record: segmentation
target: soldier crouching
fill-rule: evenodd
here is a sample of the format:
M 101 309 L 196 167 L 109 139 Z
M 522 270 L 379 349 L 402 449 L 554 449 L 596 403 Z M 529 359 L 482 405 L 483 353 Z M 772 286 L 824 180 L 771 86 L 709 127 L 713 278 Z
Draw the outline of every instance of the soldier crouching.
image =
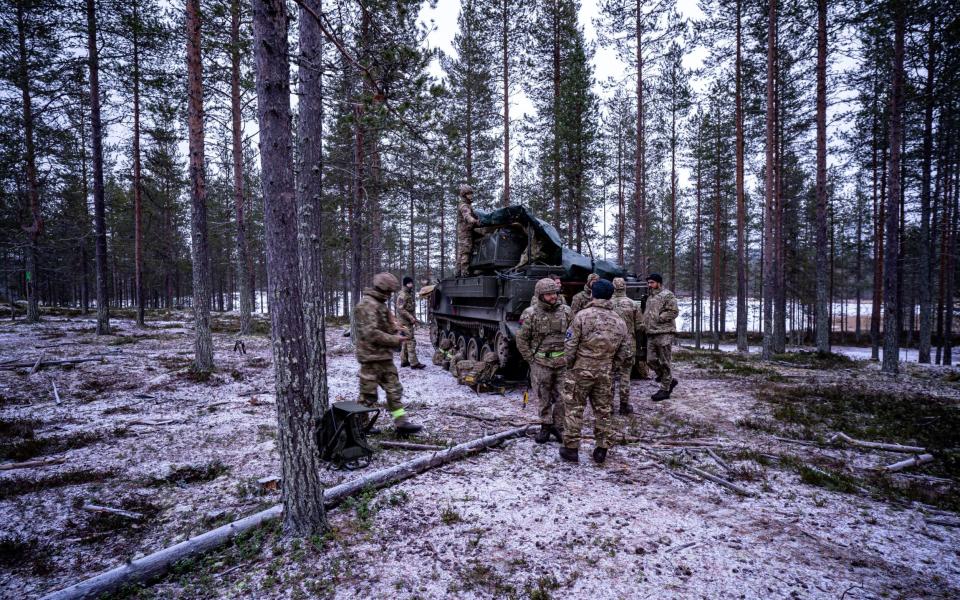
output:
M 517 348 L 530 368 L 531 387 L 539 401 L 539 413 L 541 428 L 535 440 L 538 444 L 546 443 L 552 434 L 561 444 L 564 416 L 562 395 L 563 375 L 566 366 L 564 345 L 566 332 L 572 320 L 571 309 L 559 301 L 559 287 L 552 278 L 543 278 L 534 285 L 536 302 L 526 309 L 521 317 L 521 326 L 516 337 Z
M 562 459 L 578 463 L 583 413 L 587 401 L 591 404 L 595 419 L 594 431 L 596 444 L 592 459 L 599 464 L 604 462 L 613 440 L 612 397 L 612 369 L 615 364 L 623 364 L 628 358 L 628 337 L 625 323 L 612 308 L 611 297 L 614 289 L 610 282 L 599 278 L 592 286 L 592 301 L 575 316 L 566 336 L 565 355 L 567 365 L 564 394 L 565 426 L 563 433 L 563 445 L 559 452 Z
M 360 403 L 375 408 L 378 402 L 378 388 L 382 387 L 386 395 L 388 411 L 393 418 L 397 434 L 411 434 L 420 431 L 423 427 L 408 420 L 401 400 L 403 391 L 393 359 L 393 353 L 407 339 L 392 317 L 386 303 L 391 293 L 400 290 L 399 281 L 391 273 L 379 273 L 373 277 L 372 287 L 364 290 L 362 298 L 355 308 L 353 318 L 356 329 L 355 352 L 357 360 L 360 364 L 359 377 L 359 387 Z

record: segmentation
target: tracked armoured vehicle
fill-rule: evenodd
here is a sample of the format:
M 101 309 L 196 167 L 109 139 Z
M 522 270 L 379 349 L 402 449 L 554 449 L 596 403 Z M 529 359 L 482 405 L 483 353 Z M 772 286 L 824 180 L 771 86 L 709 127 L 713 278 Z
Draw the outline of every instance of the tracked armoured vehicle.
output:
M 646 299 L 646 283 L 612 262 L 592 259 L 563 246 L 555 227 L 533 216 L 524 206 L 510 206 L 488 213 L 478 213 L 481 228 L 480 235 L 476 235 L 471 256 L 469 276 L 445 278 L 436 284 L 430 297 L 430 325 L 432 341 L 436 348 L 444 337 L 450 339 L 457 350 L 463 350 L 467 359 L 478 360 L 489 348 L 497 353 L 501 368 L 499 373 L 507 379 L 523 379 L 528 368 L 516 348 L 515 337 L 522 312 L 531 304 L 536 280 L 555 274 L 560 277 L 562 293 L 568 304 L 576 293 L 583 289 L 588 275 L 595 272 L 605 279 L 623 277 L 627 283 L 627 296 L 641 303 Z

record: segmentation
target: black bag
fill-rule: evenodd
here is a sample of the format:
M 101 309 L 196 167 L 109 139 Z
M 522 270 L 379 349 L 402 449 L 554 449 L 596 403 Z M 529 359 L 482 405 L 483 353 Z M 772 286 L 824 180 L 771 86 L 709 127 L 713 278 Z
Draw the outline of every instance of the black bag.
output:
M 340 469 L 356 470 L 369 465 L 373 450 L 368 443 L 366 437 L 380 413 L 379 409 L 367 407 L 355 402 L 342 402 L 332 404 L 322 417 L 321 424 L 317 434 L 317 439 L 321 459 Z

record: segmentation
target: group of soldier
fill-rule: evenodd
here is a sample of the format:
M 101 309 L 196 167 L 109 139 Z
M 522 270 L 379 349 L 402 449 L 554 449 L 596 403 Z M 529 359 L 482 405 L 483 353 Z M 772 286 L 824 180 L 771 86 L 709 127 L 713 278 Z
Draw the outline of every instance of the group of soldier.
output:
M 647 379 L 648 365 L 656 374 L 660 389 L 650 397 L 654 401 L 666 400 L 678 383 L 672 373 L 671 350 L 678 308 L 675 296 L 662 286 L 662 277 L 654 272 L 647 280 L 649 292 L 645 308 L 626 296 L 626 284 L 623 278 L 615 278 L 612 283 L 594 274 L 589 274 L 584 290 L 575 295 L 569 308 L 564 302 L 559 284 L 555 278 L 543 278 L 536 283 L 534 300 L 521 316 L 521 325 L 516 338 L 518 350 L 529 365 L 531 386 L 538 400 L 541 428 L 536 437 L 536 443 L 547 443 L 553 436 L 561 445 L 559 452 L 562 459 L 574 462 L 579 460 L 583 412 L 589 401 L 595 417 L 595 439 L 594 462 L 603 463 L 613 442 L 613 400 L 616 387 L 619 393 L 619 413 L 625 415 L 631 414 L 630 393 L 631 372 L 636 358 L 642 378 Z M 645 333 L 647 337 L 647 356 L 635 358 L 636 336 Z
M 529 307 L 523 312 L 516 338 L 517 348 L 530 367 L 531 388 L 538 401 L 541 426 L 535 442 L 545 444 L 553 437 L 560 443 L 559 456 L 566 461 L 578 462 L 584 409 L 589 401 L 595 417 L 593 461 L 603 464 L 613 441 L 613 401 L 615 392 L 619 392 L 619 413 L 631 415 L 630 380 L 635 361 L 642 379 L 647 379 L 652 368 L 660 389 L 650 397 L 656 402 L 669 398 L 678 381 L 673 377 L 671 351 L 678 308 L 675 294 L 663 287 L 662 276 L 654 272 L 647 277 L 648 295 L 644 308 L 626 295 L 626 280 L 617 277 L 610 282 L 591 272 L 584 287 L 567 307 L 557 275 L 538 280 Z M 416 352 L 415 328 L 420 323 L 416 317 L 413 279 L 405 277 L 402 285 L 391 273 L 378 273 L 354 310 L 356 358 L 360 364 L 360 403 L 375 408 L 379 387 L 385 390 L 388 410 L 399 434 L 412 434 L 423 428 L 408 418 L 402 403 L 402 388 L 392 352 L 400 348 L 402 368 L 423 369 Z M 467 361 L 462 347 L 455 351 L 450 339 L 442 338 L 432 360 L 462 381 L 466 371 L 481 376 L 486 369 L 493 373 L 499 366 L 499 357 L 489 349 L 479 360 Z M 472 208 L 473 189 L 463 184 L 458 205 L 458 275 L 467 276 L 474 232 L 481 222 Z M 646 356 L 635 356 L 637 335 L 647 335 Z M 387 301 L 392 293 L 397 293 L 395 316 L 389 309 Z

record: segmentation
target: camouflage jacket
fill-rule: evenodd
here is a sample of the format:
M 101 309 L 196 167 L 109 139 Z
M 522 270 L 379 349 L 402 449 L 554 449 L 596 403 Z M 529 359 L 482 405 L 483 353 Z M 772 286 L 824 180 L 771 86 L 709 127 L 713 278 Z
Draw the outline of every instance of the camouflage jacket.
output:
M 489 361 L 464 359 L 457 363 L 457 376 L 460 383 L 474 383 L 489 380 L 494 376 L 499 368 L 499 363 L 495 361 Z M 473 381 L 463 381 L 467 378 L 473 376 Z
M 642 328 L 642 312 L 638 303 L 626 296 L 625 292 L 621 291 L 616 291 L 612 299 L 613 310 L 623 319 L 627 329 L 628 337 L 635 340 L 637 331 Z
M 402 324 L 412 329 L 416 324 L 414 292 L 405 287 L 398 293 L 395 304 L 395 313 Z
M 521 325 L 516 337 L 517 348 L 527 363 L 535 363 L 543 367 L 558 368 L 565 366 L 564 354 L 565 334 L 573 318 L 571 309 L 558 301 L 554 306 L 539 302 L 525 310 L 521 317 Z
M 362 363 L 383 360 L 392 360 L 394 351 L 402 344 L 402 339 L 397 333 L 396 325 L 390 314 L 386 303 L 387 295 L 371 288 L 364 290 L 362 298 L 354 309 L 353 320 L 356 329 L 355 354 L 358 362 Z
M 583 290 L 575 295 L 574 296 L 571 303 L 571 308 L 574 315 L 575 315 L 585 308 L 592 299 L 592 295 L 589 287 L 585 286 Z
M 643 319 L 643 326 L 647 335 L 654 335 L 672 333 L 676 332 L 675 320 L 679 314 L 677 300 L 673 292 L 664 288 L 657 290 L 650 290 L 650 294 L 647 299 Z
M 458 205 L 458 215 L 457 226 L 463 240 L 463 236 L 470 236 L 473 229 L 479 225 L 479 220 L 470 203 L 461 201 Z M 469 240 L 471 238 L 467 237 L 465 239 Z
M 566 335 L 565 351 L 567 367 L 571 369 L 583 369 L 610 373 L 614 364 L 622 364 L 632 355 L 632 351 L 624 322 L 612 309 L 612 302 L 608 300 L 593 300 L 588 306 L 574 317 L 572 324 Z

